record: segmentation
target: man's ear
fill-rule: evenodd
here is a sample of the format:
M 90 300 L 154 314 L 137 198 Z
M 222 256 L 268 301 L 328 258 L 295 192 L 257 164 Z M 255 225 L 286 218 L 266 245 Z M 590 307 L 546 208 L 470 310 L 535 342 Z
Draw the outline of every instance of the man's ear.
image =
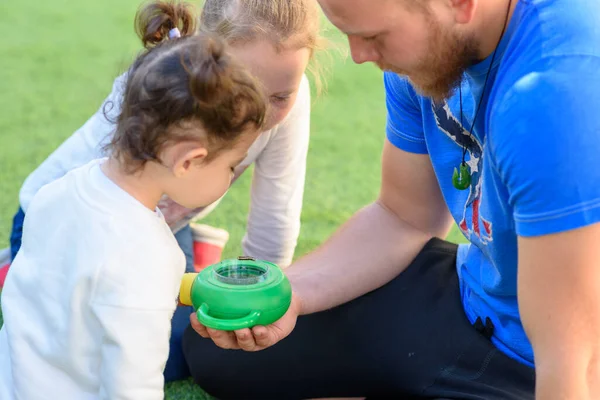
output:
M 204 147 L 200 146 L 196 143 L 192 144 L 188 143 L 181 143 L 170 147 L 166 152 L 165 157 L 166 164 L 175 177 L 182 177 L 195 165 L 206 157 L 209 151 Z
M 455 22 L 461 24 L 466 24 L 472 21 L 477 6 L 478 0 L 447 0 L 450 2 L 450 6 L 453 12 Z

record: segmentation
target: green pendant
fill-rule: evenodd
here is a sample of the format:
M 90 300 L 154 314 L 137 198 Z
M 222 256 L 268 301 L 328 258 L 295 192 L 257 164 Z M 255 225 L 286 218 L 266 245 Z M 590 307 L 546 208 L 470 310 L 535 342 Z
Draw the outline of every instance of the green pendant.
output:
M 469 167 L 466 163 L 462 162 L 460 166 L 460 171 L 455 167 L 452 178 L 452 182 L 454 187 L 459 190 L 464 190 L 469 188 L 471 181 L 471 177 Z

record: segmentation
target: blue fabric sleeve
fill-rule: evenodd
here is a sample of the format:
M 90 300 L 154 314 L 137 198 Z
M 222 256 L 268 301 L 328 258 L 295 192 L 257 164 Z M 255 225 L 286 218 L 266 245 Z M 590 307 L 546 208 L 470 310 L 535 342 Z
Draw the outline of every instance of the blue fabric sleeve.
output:
M 534 72 L 525 74 L 505 91 L 500 104 L 490 115 L 488 141 L 495 165 L 508 192 L 509 203 L 512 208 L 517 234 L 523 236 L 538 236 L 577 228 L 600 221 L 600 73 L 600 58 L 582 55 L 545 58 L 537 64 Z
M 408 152 L 422 154 L 427 154 L 428 151 L 424 137 L 421 109 L 416 94 L 406 79 L 390 72 L 384 72 L 384 83 L 386 98 L 387 117 L 386 134 L 389 141 L 397 147 Z

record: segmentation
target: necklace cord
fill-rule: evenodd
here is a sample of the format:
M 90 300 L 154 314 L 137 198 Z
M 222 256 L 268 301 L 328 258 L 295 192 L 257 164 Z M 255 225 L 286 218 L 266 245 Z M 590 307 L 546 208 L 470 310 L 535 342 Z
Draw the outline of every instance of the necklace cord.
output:
M 512 3 L 512 0 L 509 0 L 503 28 L 499 39 L 496 47 L 493 53 L 486 75 L 484 82 L 482 93 L 479 100 L 469 132 L 469 139 L 471 139 L 475 124 L 485 93 L 489 76 L 494 64 L 495 57 L 499 46 L 505 33 L 508 22 L 511 7 Z M 463 122 L 462 94 L 462 80 L 459 86 L 460 117 L 461 128 L 464 129 Z M 467 146 L 463 146 L 462 159 L 462 165 L 466 164 L 465 160 L 467 151 Z

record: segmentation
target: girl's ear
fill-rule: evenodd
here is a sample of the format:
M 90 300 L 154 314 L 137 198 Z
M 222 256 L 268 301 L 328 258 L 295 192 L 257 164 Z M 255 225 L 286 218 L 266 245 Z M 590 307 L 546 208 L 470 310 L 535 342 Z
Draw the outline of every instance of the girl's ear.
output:
M 164 163 L 171 171 L 174 176 L 179 178 L 187 174 L 193 166 L 198 164 L 198 162 L 203 160 L 207 156 L 208 152 L 206 148 L 195 143 L 178 143 L 168 148 L 163 156 Z

